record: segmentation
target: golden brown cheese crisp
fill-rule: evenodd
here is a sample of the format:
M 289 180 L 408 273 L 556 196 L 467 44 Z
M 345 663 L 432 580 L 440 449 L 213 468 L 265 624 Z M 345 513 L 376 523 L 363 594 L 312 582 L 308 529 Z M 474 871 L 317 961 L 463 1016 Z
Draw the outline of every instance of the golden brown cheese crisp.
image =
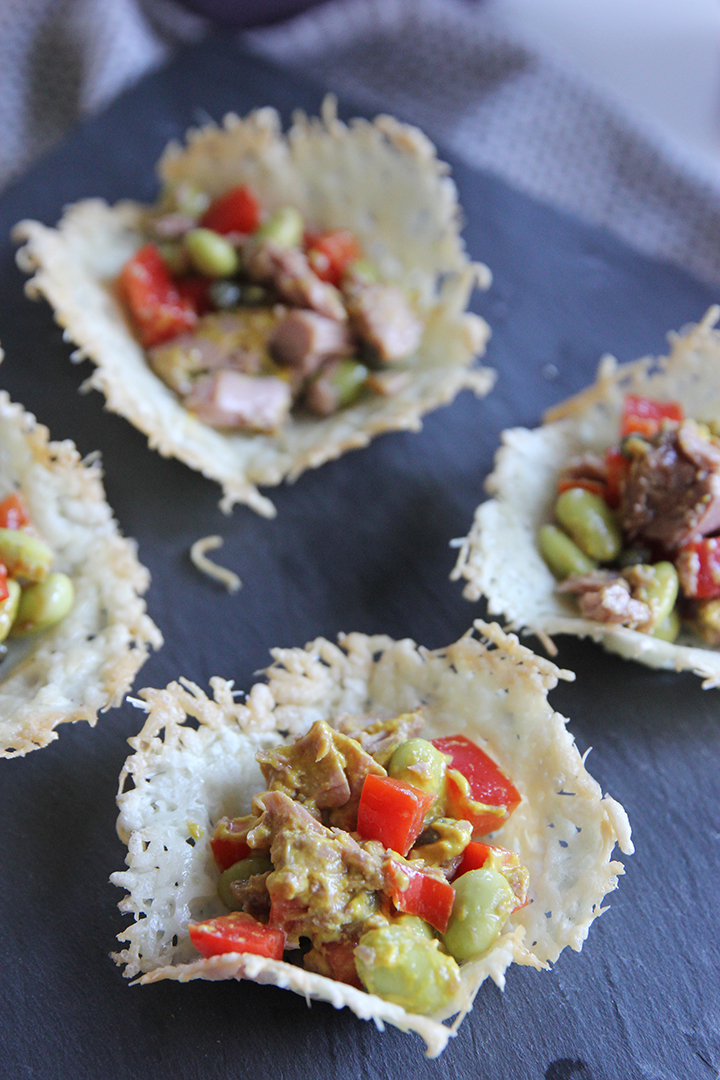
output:
M 273 503 L 258 491 L 258 485 L 274 485 L 366 444 L 379 432 L 420 429 L 423 414 L 450 401 L 465 387 L 484 397 L 494 384 L 494 371 L 470 365 L 483 352 L 490 330 L 482 318 L 465 311 L 474 286 L 490 284 L 488 268 L 469 262 L 460 235 L 460 211 L 447 164 L 438 160 L 434 146 L 419 130 L 385 116 L 343 124 L 336 117 L 334 100 L 326 99 L 321 120 L 298 115 L 285 136 L 275 109 L 259 109 L 243 119 L 228 114 L 222 124 L 188 132 L 186 147 L 171 143 L 158 164 L 162 181 L 192 180 L 213 198 L 240 183 L 248 183 L 268 210 L 292 203 L 315 229 L 350 228 L 385 280 L 401 286 L 425 324 L 422 341 L 409 366 L 411 377 L 386 396 L 372 395 L 325 419 L 293 416 L 275 435 L 224 433 L 199 422 L 150 368 L 117 298 L 113 285 L 125 261 L 141 246 L 144 206 L 126 201 L 111 207 L 97 198 L 70 207 L 55 230 L 30 220 L 15 227 L 14 238 L 26 242 L 17 255 L 20 266 L 34 275 L 26 287 L 30 296 L 46 296 L 67 336 L 78 345 L 76 358 L 89 358 L 97 365 L 87 384 L 105 394 L 107 407 L 132 422 L 161 454 L 177 458 L 222 485 L 224 510 L 243 502 L 267 517 L 275 514 Z
M 544 969 L 568 946 L 579 951 L 607 893 L 614 889 L 624 866 L 612 858 L 616 843 L 625 854 L 633 852 L 626 812 L 590 776 L 562 717 L 551 708 L 546 696 L 559 679 L 575 677 L 529 651 L 494 624 L 475 623 L 482 640 L 469 634 L 445 649 L 429 651 L 410 641 L 354 633 L 341 636 L 337 645 L 321 638 L 302 648 L 275 649 L 266 682 L 255 684 L 243 704 L 236 699 L 231 681 L 211 679 L 212 698 L 188 680 L 140 692 L 147 719 L 120 776 L 118 834 L 128 844 L 127 868 L 110 879 L 128 891 L 119 908 L 132 919 L 118 939 L 125 945 L 116 958 L 128 977 L 142 976 L 140 981 L 248 978 L 352 1010 L 359 1017 L 420 1034 L 430 1056 L 437 1056 L 455 1033 L 487 976 L 503 988 L 505 970 L 512 961 Z M 342 717 L 387 718 L 422 706 L 428 739 L 461 732 L 488 751 L 517 786 L 523 800 L 496 836 L 498 843 L 517 851 L 530 873 L 530 904 L 510 917 L 499 940 L 482 956 L 461 966 L 461 987 L 447 1011 L 422 1017 L 371 994 L 287 963 L 244 953 L 198 959 L 189 939 L 187 923 L 217 916 L 226 910 L 216 894 L 219 875 L 209 843 L 217 819 L 248 812 L 253 794 L 266 787 L 254 753 L 291 740 L 318 720 L 333 722 Z
M 712 307 L 700 323 L 670 336 L 670 355 L 619 365 L 611 355 L 601 359 L 595 384 L 549 411 L 542 426 L 534 430 L 519 428 L 504 431 L 494 470 L 484 485 L 492 498 L 478 506 L 471 530 L 462 543 L 452 579 L 465 578 L 464 596 L 473 601 L 485 595 L 491 615 L 502 614 L 513 628 L 525 628 L 539 637 L 554 654 L 553 635 L 570 634 L 599 641 L 607 650 L 655 668 L 692 671 L 703 677 L 703 687 L 720 687 L 720 652 L 685 631 L 674 644 L 627 627 L 593 621 L 579 617 L 574 599 L 557 593 L 557 583 L 535 544 L 539 526 L 552 521 L 558 478 L 570 459 L 584 453 L 603 454 L 607 447 L 616 444 L 624 397 L 627 392 L 680 403 L 686 415 L 707 423 L 720 423 L 720 332 L 715 328 L 720 308 Z
M 98 460 L 82 460 L 72 441 L 50 442 L 48 429 L 37 423 L 34 417 L 0 391 L 0 479 L 3 495 L 19 489 L 28 507 L 33 523 L 55 553 L 54 568 L 71 576 L 76 598 L 71 612 L 58 624 L 21 641 L 7 640 L 8 653 L 0 665 L 0 757 L 22 756 L 58 738 L 55 730 L 61 723 L 85 720 L 94 726 L 98 712 L 120 703 L 147 656 L 150 645 L 159 648 L 163 637 L 147 614 L 143 596 L 149 584 L 149 572 L 138 562 L 135 542 L 121 536 L 105 497 Z

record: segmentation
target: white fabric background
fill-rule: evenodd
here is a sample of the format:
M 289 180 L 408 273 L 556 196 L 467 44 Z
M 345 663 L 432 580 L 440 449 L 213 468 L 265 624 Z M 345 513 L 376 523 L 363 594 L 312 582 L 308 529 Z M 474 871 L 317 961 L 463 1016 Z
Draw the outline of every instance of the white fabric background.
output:
M 491 171 L 534 196 L 611 230 L 640 251 L 676 263 L 708 282 L 720 285 L 720 192 L 694 163 L 553 58 L 515 25 L 506 24 L 487 5 L 459 0 L 334 0 L 287 23 L 245 34 L 246 44 L 282 65 L 308 73 L 341 94 L 350 95 L 370 110 L 393 111 L 424 128 L 429 135 L 468 163 Z M 206 31 L 205 23 L 167 0 L 0 0 L 0 186 L 17 176 L 82 114 L 100 108 L 144 73 L 164 61 L 179 42 L 197 39 Z

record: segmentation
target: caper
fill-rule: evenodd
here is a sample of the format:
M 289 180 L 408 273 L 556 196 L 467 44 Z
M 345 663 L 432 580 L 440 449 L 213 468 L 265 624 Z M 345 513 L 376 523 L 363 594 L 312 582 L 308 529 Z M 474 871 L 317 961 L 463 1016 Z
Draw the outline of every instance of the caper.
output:
M 652 556 L 651 550 L 645 547 L 633 546 L 622 550 L 618 558 L 618 564 L 622 567 L 629 567 L 642 564 L 648 564 Z
M 401 780 L 423 791 L 437 796 L 441 791 L 445 777 L 446 765 L 449 759 L 430 742 L 421 738 L 411 738 L 400 744 L 393 753 L 387 767 L 389 775 L 395 779 Z
M 224 280 L 217 280 L 210 285 L 209 292 L 210 298 L 215 307 L 221 309 L 227 309 L 235 307 L 240 303 L 241 297 L 241 291 L 240 287 L 236 282 Z
M 7 583 L 8 596 L 0 603 L 0 642 L 6 638 L 10 630 L 17 613 L 21 592 L 21 588 L 17 581 L 8 578 Z
M 41 581 L 29 585 L 22 590 L 17 615 L 11 630 L 12 636 L 22 636 L 46 629 L 62 620 L 71 610 L 74 600 L 74 587 L 70 578 L 65 573 L 53 572 Z
M 232 909 L 237 906 L 230 885 L 236 881 L 247 881 L 253 876 L 273 870 L 273 864 L 267 855 L 256 855 L 248 857 L 233 864 L 223 872 L 218 883 L 218 895 L 228 908 Z
M 544 525 L 539 529 L 537 538 L 539 551 L 552 573 L 560 580 L 564 580 L 572 574 L 585 574 L 596 568 L 597 564 L 594 560 L 588 558 L 572 540 L 561 529 L 553 525 Z
M 455 899 L 447 930 L 443 936 L 443 942 L 449 954 L 459 961 L 471 959 L 486 951 L 497 939 L 508 916 L 515 906 L 515 897 L 506 878 L 496 870 L 483 868 L 463 874 L 454 885 Z
M 0 560 L 5 566 L 10 577 L 20 577 L 30 581 L 41 581 L 47 574 L 53 559 L 53 552 L 42 540 L 23 530 L 0 528 Z
M 614 515 L 603 498 L 579 487 L 573 487 L 561 493 L 556 503 L 555 513 L 559 522 L 581 550 L 588 556 L 601 562 L 608 562 L 616 558 L 622 547 L 622 536 Z
M 261 240 L 269 240 L 281 247 L 289 248 L 297 246 L 302 239 L 304 228 L 303 220 L 299 211 L 294 206 L 282 206 L 272 212 L 262 225 L 255 231 L 254 238 Z
M 229 277 L 238 270 L 239 262 L 237 254 L 232 244 L 223 236 L 209 229 L 203 228 L 197 228 L 189 231 L 184 238 L 184 243 L 193 264 L 199 272 L 209 277 Z
M 459 969 L 455 961 L 440 949 L 439 940 L 426 938 L 414 930 L 394 924 L 369 931 L 362 936 L 354 954 L 357 972 L 367 990 L 412 1012 L 424 1015 L 431 1014 L 448 1006 L 460 987 Z

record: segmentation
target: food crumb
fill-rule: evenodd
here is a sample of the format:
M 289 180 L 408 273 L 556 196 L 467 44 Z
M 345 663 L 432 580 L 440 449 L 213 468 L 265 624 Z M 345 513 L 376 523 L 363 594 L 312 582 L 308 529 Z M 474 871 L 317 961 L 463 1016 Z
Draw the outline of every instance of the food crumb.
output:
M 221 547 L 224 541 L 219 535 L 210 535 L 197 540 L 190 548 L 190 557 L 193 564 L 203 573 L 225 585 L 230 594 L 236 592 L 241 586 L 241 580 L 237 574 L 227 568 L 219 566 L 207 557 L 207 552 Z

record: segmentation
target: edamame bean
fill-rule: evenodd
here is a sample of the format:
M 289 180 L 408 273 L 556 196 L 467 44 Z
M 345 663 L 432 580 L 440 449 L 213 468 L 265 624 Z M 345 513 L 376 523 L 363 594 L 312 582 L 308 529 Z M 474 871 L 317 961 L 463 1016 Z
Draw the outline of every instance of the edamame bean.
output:
M 210 229 L 202 228 L 197 228 L 189 231 L 184 238 L 184 243 L 193 264 L 199 272 L 209 277 L 228 277 L 237 272 L 239 265 L 239 260 L 233 245 L 224 237 Z
M 303 220 L 299 211 L 294 206 L 282 206 L 271 213 L 264 223 L 253 234 L 257 240 L 270 240 L 279 246 L 287 248 L 297 246 L 302 239 L 304 228 Z
M 0 528 L 0 561 L 6 566 L 9 576 L 15 578 L 20 577 L 35 582 L 41 581 L 47 574 L 53 559 L 53 552 L 42 540 L 23 530 Z
M 369 260 L 360 258 L 350 263 L 345 272 L 345 276 L 349 278 L 352 282 L 359 284 L 376 284 L 380 280 L 378 272 L 375 266 Z
M 541 554 L 551 571 L 558 579 L 564 580 L 572 574 L 585 574 L 596 568 L 597 563 L 585 555 L 580 549 L 561 529 L 553 525 L 543 525 L 538 532 L 538 546 Z
M 46 629 L 62 620 L 71 610 L 74 600 L 74 587 L 70 578 L 65 573 L 53 572 L 41 581 L 29 585 L 22 590 L 17 615 L 11 630 L 12 636 L 23 636 Z
M 397 924 L 392 924 L 368 932 L 362 936 L 354 954 L 357 972 L 367 990 L 412 1012 L 424 1015 L 431 1014 L 448 1005 L 458 991 L 460 984 L 459 970 L 455 961 L 441 950 L 437 938 L 430 939 L 413 930 Z
M 507 879 L 496 870 L 481 868 L 462 875 L 454 885 L 456 895 L 448 927 L 442 939 L 449 954 L 459 961 L 471 959 L 486 951 L 500 935 L 503 925 L 515 905 L 515 898 Z
M 8 578 L 7 583 L 8 596 L 0 604 L 0 643 L 7 637 L 17 613 L 21 592 L 21 586 L 15 581 Z
M 671 612 L 664 617 L 655 627 L 652 632 L 652 636 L 671 643 L 675 641 L 680 631 L 681 625 L 681 620 L 676 608 L 673 608 Z
M 390 776 L 436 796 L 440 793 L 443 785 L 448 757 L 426 740 L 421 738 L 411 738 L 401 744 L 393 753 L 387 768 Z
M 248 881 L 252 876 L 272 871 L 273 865 L 269 857 L 265 855 L 255 855 L 236 862 L 223 872 L 218 883 L 218 894 L 223 903 L 232 910 L 238 906 L 230 886 L 236 881 Z
M 615 517 L 603 498 L 576 486 L 561 493 L 556 503 L 555 512 L 558 521 L 581 550 L 588 556 L 601 562 L 608 562 L 616 558 L 622 548 L 622 537 Z
M 368 374 L 368 368 L 354 360 L 348 359 L 338 361 L 330 376 L 331 380 L 337 391 L 339 407 L 345 407 L 352 403 L 360 394 L 365 386 Z
M 647 604 L 652 611 L 654 628 L 659 626 L 675 607 L 679 589 L 679 578 L 674 565 L 670 562 L 663 561 L 655 564 L 642 564 L 628 569 L 623 573 L 631 586 L 633 597 Z

